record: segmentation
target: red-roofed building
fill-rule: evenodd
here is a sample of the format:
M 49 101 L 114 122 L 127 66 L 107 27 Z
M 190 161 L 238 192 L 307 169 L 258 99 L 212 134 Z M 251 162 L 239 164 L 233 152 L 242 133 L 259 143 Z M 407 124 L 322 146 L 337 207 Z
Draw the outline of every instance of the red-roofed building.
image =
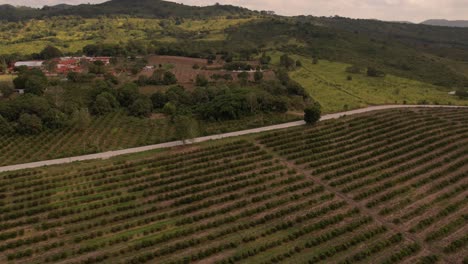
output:
M 82 72 L 83 70 L 80 66 L 80 60 L 79 58 L 67 57 L 63 57 L 57 60 L 56 72 L 60 74 L 66 74 L 70 72 Z

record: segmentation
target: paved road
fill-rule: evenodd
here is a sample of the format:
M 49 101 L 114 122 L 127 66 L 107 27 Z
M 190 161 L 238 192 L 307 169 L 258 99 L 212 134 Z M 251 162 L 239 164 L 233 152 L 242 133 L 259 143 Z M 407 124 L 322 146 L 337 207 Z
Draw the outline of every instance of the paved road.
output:
M 305 121 L 295 121 L 297 122 L 292 122 L 252 129 L 239 131 L 196 138 L 192 140 L 184 142 L 182 141 L 175 141 L 159 144 L 113 151 L 99 153 L 87 155 L 43 161 L 28 163 L 0 167 L 0 172 L 11 171 L 35 168 L 46 166 L 70 163 L 80 161 L 84 161 L 98 159 L 107 159 L 113 157 L 122 155 L 142 152 L 152 150 L 169 148 L 179 146 L 186 144 L 191 144 L 233 137 L 287 128 L 305 125 Z M 380 106 L 375 106 L 343 112 L 331 114 L 323 115 L 321 121 L 339 118 L 343 116 L 353 115 L 363 113 L 379 110 L 403 108 L 463 108 L 460 106 L 450 106 L 428 105 L 384 105 Z

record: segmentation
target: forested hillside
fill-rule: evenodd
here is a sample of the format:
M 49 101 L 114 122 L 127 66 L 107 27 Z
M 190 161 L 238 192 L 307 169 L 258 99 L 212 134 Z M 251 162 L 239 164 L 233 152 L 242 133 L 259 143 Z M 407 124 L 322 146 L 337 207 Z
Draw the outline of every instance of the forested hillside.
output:
M 239 15 L 251 15 L 253 12 L 244 8 L 236 7 L 228 5 L 217 5 L 205 7 L 198 7 L 185 5 L 161 0 L 113 0 L 100 4 L 84 4 L 76 6 L 65 5 L 61 5 L 49 7 L 45 7 L 41 9 L 27 8 L 16 8 L 10 5 L 6 5 L 0 6 L 0 16 L 1 20 L 16 21 L 27 19 L 57 16 L 70 15 L 85 17 L 90 18 L 105 15 L 130 15 L 142 17 L 155 18 L 184 17 L 182 18 L 203 18 L 216 16 Z
M 6 20 L 21 22 L 4 22 L 0 24 L 0 48 L 4 54 L 20 53 L 24 55 L 30 55 L 39 51 L 48 45 L 58 46 L 67 53 L 80 53 L 83 47 L 90 44 L 105 44 L 107 50 L 116 48 L 121 53 L 157 53 L 163 49 L 165 53 L 195 57 L 205 57 L 211 54 L 223 54 L 230 53 L 242 59 L 258 56 L 265 51 L 277 50 L 287 53 L 358 65 L 364 68 L 371 66 L 388 73 L 445 87 L 468 87 L 468 29 L 432 26 L 404 23 L 395 23 L 372 20 L 361 20 L 336 17 L 321 17 L 303 16 L 290 18 L 268 15 L 233 6 L 217 5 L 205 7 L 195 7 L 158 0 L 114 0 L 96 5 L 84 5 L 74 6 L 62 5 L 37 9 L 0 6 L 0 17 Z M 112 56 L 116 52 L 107 52 Z M 140 41 L 136 45 L 134 40 Z

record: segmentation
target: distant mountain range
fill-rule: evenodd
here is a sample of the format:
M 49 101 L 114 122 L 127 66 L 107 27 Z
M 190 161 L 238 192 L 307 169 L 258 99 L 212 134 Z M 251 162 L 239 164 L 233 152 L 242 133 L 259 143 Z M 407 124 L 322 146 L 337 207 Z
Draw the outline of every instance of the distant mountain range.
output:
M 421 23 L 422 24 L 436 26 L 459 27 L 468 27 L 468 20 L 455 20 L 453 21 L 441 19 L 430 19 L 432 20 L 427 20 Z

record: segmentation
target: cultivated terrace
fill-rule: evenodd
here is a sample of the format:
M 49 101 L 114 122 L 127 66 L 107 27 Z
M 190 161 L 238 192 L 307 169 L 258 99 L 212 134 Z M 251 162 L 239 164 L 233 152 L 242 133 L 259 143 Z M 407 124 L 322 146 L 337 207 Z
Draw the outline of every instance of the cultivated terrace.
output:
M 375 112 L 276 132 L 115 159 L 0 174 L 0 263 L 294 263 L 467 263 L 468 122 L 466 109 L 410 109 Z

